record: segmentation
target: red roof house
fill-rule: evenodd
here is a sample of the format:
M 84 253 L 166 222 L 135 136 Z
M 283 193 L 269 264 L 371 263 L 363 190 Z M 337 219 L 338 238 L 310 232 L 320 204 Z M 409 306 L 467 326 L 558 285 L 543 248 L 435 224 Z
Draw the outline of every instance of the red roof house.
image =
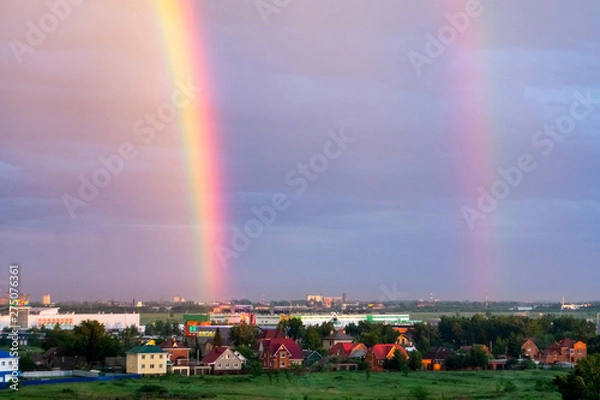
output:
M 263 363 L 263 368 L 268 369 L 284 369 L 296 364 L 302 364 L 303 360 L 303 355 L 300 347 L 294 340 L 287 338 L 281 339 L 264 339 L 260 341 L 259 348 L 259 357 Z
M 393 358 L 396 350 L 400 351 L 404 356 L 408 358 L 408 355 L 405 349 L 401 346 L 397 344 L 377 344 L 368 350 L 365 356 L 365 360 L 370 363 L 371 367 L 373 371 L 383 371 L 384 360 Z

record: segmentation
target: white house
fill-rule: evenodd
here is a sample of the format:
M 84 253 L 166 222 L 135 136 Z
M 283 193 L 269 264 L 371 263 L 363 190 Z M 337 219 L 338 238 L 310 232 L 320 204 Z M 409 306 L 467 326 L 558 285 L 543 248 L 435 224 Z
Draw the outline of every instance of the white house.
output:
M 12 378 L 18 376 L 19 372 L 18 357 L 12 357 L 8 352 L 0 350 L 0 387 L 4 386 L 8 382 L 9 384 L 13 382 Z

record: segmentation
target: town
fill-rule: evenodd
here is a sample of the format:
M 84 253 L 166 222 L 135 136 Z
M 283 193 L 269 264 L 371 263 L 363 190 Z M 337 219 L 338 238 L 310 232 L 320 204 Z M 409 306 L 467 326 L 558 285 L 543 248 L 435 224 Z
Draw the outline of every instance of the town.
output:
M 275 374 L 282 372 L 318 374 L 350 371 L 361 373 L 429 371 L 433 374 L 454 371 L 513 371 L 561 369 L 568 371 L 589 355 L 600 354 L 599 318 L 585 318 L 593 315 L 600 316 L 600 303 L 567 304 L 563 303 L 518 305 L 514 303 L 462 303 L 463 315 L 456 310 L 459 304 L 431 299 L 408 302 L 368 302 L 350 301 L 346 294 L 339 296 L 307 295 L 305 299 L 291 302 L 253 303 L 249 301 L 199 304 L 174 295 L 172 302 L 111 302 L 54 304 L 50 294 L 44 294 L 40 303 L 34 303 L 27 294 L 12 303 L 7 293 L 0 301 L 4 306 L 0 320 L 3 334 L 0 338 L 2 377 L 5 387 L 17 381 L 21 387 L 40 385 L 130 379 L 163 376 L 215 376 Z M 18 319 L 11 321 L 7 313 L 9 304 L 17 304 Z M 413 320 L 410 312 L 398 313 L 387 310 L 410 309 L 425 319 Z M 95 312 L 80 312 L 83 307 Z

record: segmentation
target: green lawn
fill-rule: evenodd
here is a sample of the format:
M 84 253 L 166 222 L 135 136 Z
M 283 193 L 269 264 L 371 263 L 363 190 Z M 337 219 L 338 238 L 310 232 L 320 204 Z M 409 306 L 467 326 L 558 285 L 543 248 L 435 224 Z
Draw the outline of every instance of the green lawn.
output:
M 553 376 L 561 372 L 536 370 L 531 371 L 413 372 L 406 377 L 399 373 L 372 373 L 368 382 L 364 372 L 350 372 L 308 373 L 300 376 L 280 374 L 270 380 L 266 375 L 260 376 L 186 377 L 172 376 L 111 382 L 52 385 L 22 387 L 18 394 L 3 393 L 5 398 L 48 399 L 58 400 L 63 399 L 135 399 L 134 395 L 142 386 L 157 385 L 164 394 L 138 398 L 155 399 L 192 399 L 205 398 L 228 399 L 296 399 L 300 400 L 335 399 L 415 399 L 415 391 L 421 388 L 429 394 L 428 399 L 533 399 L 540 400 L 561 398 L 550 385 Z

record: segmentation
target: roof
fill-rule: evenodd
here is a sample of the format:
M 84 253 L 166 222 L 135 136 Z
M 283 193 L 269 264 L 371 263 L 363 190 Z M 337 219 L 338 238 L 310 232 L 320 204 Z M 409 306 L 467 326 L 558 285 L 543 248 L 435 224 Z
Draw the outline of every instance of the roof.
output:
M 376 359 L 386 359 L 392 350 L 398 350 L 402 353 L 408 358 L 406 351 L 400 345 L 394 344 L 377 344 L 370 349 L 374 355 Z
M 261 341 L 264 349 L 268 347 L 270 351 L 269 354 L 272 356 L 277 353 L 277 352 L 283 345 L 290 354 L 291 359 L 299 360 L 303 360 L 302 352 L 299 345 L 292 339 L 286 338 L 282 339 L 264 339 Z
M 191 349 L 184 343 L 174 338 L 170 338 L 161 344 L 160 347 L 163 349 L 180 349 L 178 348 L 185 349 Z
M 225 351 L 229 349 L 229 348 L 225 346 L 220 346 L 222 347 L 216 347 L 210 352 L 205 356 L 203 357 L 202 362 L 204 364 L 211 364 L 215 362 Z
M 281 338 L 281 339 L 285 338 L 285 334 L 281 330 L 275 329 L 261 329 L 261 338 L 264 339 L 274 339 Z
M 306 359 L 311 358 L 316 355 L 316 357 L 319 359 L 323 357 L 317 351 L 311 350 L 302 350 L 302 354 L 304 359 Z
M 160 353 L 165 353 L 165 351 L 159 347 L 158 346 L 150 345 L 139 345 L 126 352 L 128 353 L 139 354 Z
M 447 348 L 442 346 L 442 347 L 433 348 L 424 354 L 423 359 L 440 360 L 445 360 L 449 357 L 451 353 L 450 352 Z
M 575 343 L 572 339 L 568 338 L 563 338 L 559 343 L 561 347 L 569 348 L 573 348 L 574 343 Z
M 336 331 L 332 334 L 324 337 L 323 340 L 332 340 L 336 341 L 345 340 L 350 340 L 350 341 L 354 340 L 354 337 L 346 334 L 343 330 L 340 330 Z
M 354 343 L 349 343 L 345 342 L 347 343 L 336 343 L 329 351 L 329 355 L 333 355 L 339 352 L 341 349 L 347 357 L 358 344 Z
M 12 357 L 8 352 L 1 350 L 0 351 L 0 358 L 12 358 Z

